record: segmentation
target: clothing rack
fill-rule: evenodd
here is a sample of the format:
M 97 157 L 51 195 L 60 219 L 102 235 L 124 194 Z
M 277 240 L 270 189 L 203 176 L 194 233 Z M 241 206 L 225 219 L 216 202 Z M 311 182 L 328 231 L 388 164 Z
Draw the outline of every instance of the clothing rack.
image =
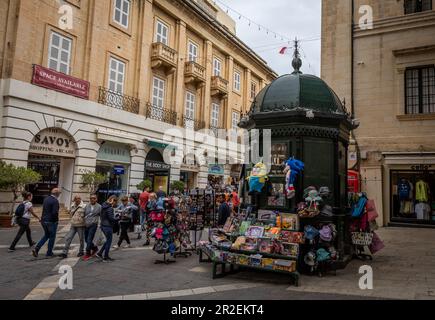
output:
M 165 264 L 167 265 L 171 263 L 175 263 L 177 261 L 169 259 L 166 258 L 166 253 L 167 255 L 166 250 L 163 254 L 163 260 L 155 260 L 155 264 Z

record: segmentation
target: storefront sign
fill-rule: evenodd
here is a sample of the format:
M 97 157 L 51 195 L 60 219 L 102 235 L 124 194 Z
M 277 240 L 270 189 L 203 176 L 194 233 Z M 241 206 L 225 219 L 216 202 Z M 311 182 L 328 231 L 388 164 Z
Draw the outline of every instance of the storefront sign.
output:
M 70 76 L 38 65 L 33 65 L 33 71 L 32 84 L 64 93 L 85 99 L 89 99 L 89 94 L 90 82 Z
M 167 144 L 154 141 L 148 141 L 148 146 L 151 147 L 162 149 L 166 149 L 169 145 L 172 149 L 177 149 L 176 146 L 174 146 Z
M 208 173 L 211 175 L 224 175 L 224 167 L 221 165 L 211 165 L 210 164 Z
M 128 146 L 118 143 L 106 141 L 100 148 L 97 155 L 97 160 L 119 163 L 130 163 L 130 151 Z
M 124 166 L 119 166 L 117 165 L 113 167 L 113 173 L 116 175 L 121 175 L 125 174 L 125 170 Z
M 171 166 L 167 164 L 166 163 L 153 161 L 147 160 L 145 163 L 145 169 L 148 170 L 170 170 L 170 168 Z
M 422 165 L 415 165 L 411 166 L 411 170 L 416 171 L 428 171 L 431 167 L 432 169 L 432 165 L 420 164 Z
M 54 129 L 47 129 L 42 131 L 35 136 L 30 145 L 29 152 L 35 154 L 40 154 L 47 155 L 64 157 L 75 158 L 75 152 L 76 147 L 74 141 L 62 130 L 52 128 Z

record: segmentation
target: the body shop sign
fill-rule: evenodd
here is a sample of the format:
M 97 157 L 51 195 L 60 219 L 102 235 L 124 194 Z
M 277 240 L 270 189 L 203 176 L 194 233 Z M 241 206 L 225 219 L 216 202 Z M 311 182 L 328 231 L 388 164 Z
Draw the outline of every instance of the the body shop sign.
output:
M 74 141 L 62 130 L 56 129 L 46 129 L 37 134 L 32 141 L 30 147 L 29 152 L 35 154 L 39 154 L 71 158 L 75 158 L 76 148 Z
M 33 65 L 33 71 L 32 84 L 57 91 L 74 96 L 85 99 L 89 99 L 89 93 L 90 83 L 84 80 L 76 78 L 70 76 L 38 65 Z

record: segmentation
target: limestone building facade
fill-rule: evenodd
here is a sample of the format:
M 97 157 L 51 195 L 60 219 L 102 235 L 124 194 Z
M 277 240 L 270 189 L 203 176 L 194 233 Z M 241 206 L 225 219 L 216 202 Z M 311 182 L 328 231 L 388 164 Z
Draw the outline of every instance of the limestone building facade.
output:
M 380 223 L 384 225 L 393 224 L 433 225 L 435 220 L 435 1 L 431 0 L 322 0 L 322 78 L 334 88 L 341 99 L 345 100 L 348 111 L 353 113 L 360 125 L 353 135 L 354 150 L 348 155 L 352 165 L 360 172 L 361 189 L 376 201 L 377 209 L 381 214 Z
M 86 191 L 82 189 L 81 176 L 84 172 L 96 170 L 107 175 L 107 185 L 100 187 L 102 198 L 109 193 L 126 194 L 136 191 L 136 185 L 146 178 L 151 179 L 156 189 L 161 184 L 167 189 L 171 180 L 183 180 L 187 187 L 206 187 L 209 173 L 209 165 L 200 165 L 186 160 L 175 166 L 163 161 L 164 150 L 169 144 L 164 138 L 166 130 L 175 128 L 200 130 L 209 129 L 213 132 L 221 128 L 229 129 L 235 127 L 241 116 L 250 106 L 256 94 L 276 77 L 275 72 L 262 59 L 237 37 L 235 22 L 210 0 L 6 0 L 0 2 L 0 158 L 6 162 L 33 168 L 41 173 L 44 179 L 32 188 L 37 198 L 46 195 L 49 188 L 59 184 L 63 189 L 61 203 L 68 205 L 73 194 L 80 193 L 86 198 Z M 231 175 L 231 166 L 223 165 L 219 173 L 225 183 Z M 192 140 L 189 144 L 194 148 L 201 144 Z

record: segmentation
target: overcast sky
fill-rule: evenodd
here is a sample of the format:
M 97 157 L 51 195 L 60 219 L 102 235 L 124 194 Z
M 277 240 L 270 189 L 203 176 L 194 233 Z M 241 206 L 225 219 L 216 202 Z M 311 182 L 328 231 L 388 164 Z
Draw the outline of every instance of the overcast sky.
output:
M 320 56 L 321 14 L 321 0 L 220 0 L 215 2 L 225 10 L 223 3 L 243 15 L 271 30 L 268 35 L 265 29 L 260 31 L 252 22 L 250 27 L 249 22 L 245 18 L 239 19 L 239 16 L 230 10 L 229 13 L 237 23 L 237 35 L 246 43 L 268 62 L 268 63 L 279 75 L 292 72 L 291 62 L 292 58 L 291 53 L 288 55 L 280 55 L 279 50 L 285 46 L 293 46 L 293 44 L 283 43 L 280 36 L 275 37 L 273 32 L 276 32 L 288 38 L 294 39 L 296 37 L 307 40 L 316 38 L 318 40 L 312 41 L 305 41 L 301 42 L 302 49 L 301 53 L 303 62 L 302 72 L 311 74 L 320 75 Z

